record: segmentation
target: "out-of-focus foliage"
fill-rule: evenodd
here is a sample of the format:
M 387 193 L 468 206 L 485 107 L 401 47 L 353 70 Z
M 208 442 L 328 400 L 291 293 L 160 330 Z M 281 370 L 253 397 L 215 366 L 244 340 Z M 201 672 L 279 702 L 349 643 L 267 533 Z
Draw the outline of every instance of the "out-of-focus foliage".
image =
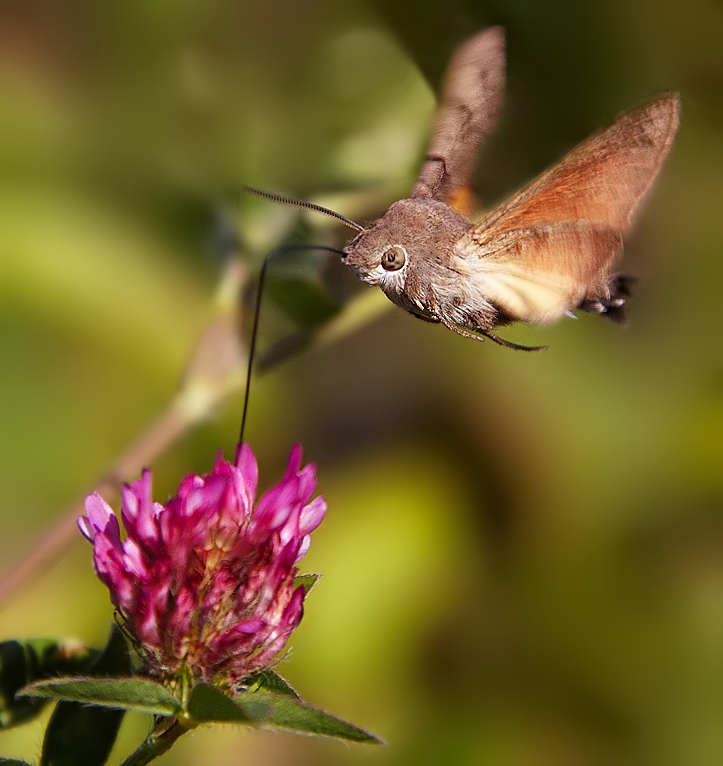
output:
M 245 255 L 255 262 L 296 227 L 297 212 L 238 197 L 238 184 L 249 183 L 329 204 L 352 218 L 367 220 L 410 188 L 429 128 L 434 84 L 454 44 L 488 23 L 505 25 L 508 43 L 508 102 L 500 127 L 481 153 L 476 188 L 483 205 L 500 199 L 620 111 L 664 89 L 682 92 L 682 127 L 670 160 L 626 253 L 625 269 L 640 276 L 625 330 L 588 316 L 547 329 L 510 328 L 504 336 L 518 342 L 551 345 L 545 354 L 528 355 L 460 338 L 393 309 L 359 333 L 297 359 L 256 380 L 248 436 L 262 463 L 262 479 L 278 474 L 292 441 L 301 441 L 317 469 L 330 512 L 305 566 L 322 574 L 282 672 L 309 699 L 381 735 L 389 746 L 367 750 L 296 737 L 218 728 L 181 741 L 163 763 L 367 764 L 717 764 L 723 761 L 723 372 L 719 286 L 723 276 L 720 206 L 723 195 L 723 7 L 705 2 L 474 2 L 201 2 L 56 3 L 32 0 L 3 9 L 0 19 L 0 395 L 0 561 L 8 565 L 68 501 L 80 494 L 169 399 L 189 348 L 207 316 L 217 266 L 214 222 L 222 215 L 238 224 Z M 93 580 L 87 547 L 78 545 L 3 609 L 1 638 L 75 635 L 85 644 L 100 646 L 112 615 L 102 587 Z M 241 404 L 234 402 L 155 465 L 161 499 L 186 471 L 208 471 L 220 443 L 231 455 Z M 2 734 L 0 755 L 32 760 L 41 737 L 35 724 Z M 271 302 L 264 310 L 264 346 L 294 327 Z M 127 716 L 117 753 L 129 752 L 146 723 Z M 328 221 L 304 217 L 319 241 L 334 241 Z M 340 295 L 356 287 L 338 271 Z

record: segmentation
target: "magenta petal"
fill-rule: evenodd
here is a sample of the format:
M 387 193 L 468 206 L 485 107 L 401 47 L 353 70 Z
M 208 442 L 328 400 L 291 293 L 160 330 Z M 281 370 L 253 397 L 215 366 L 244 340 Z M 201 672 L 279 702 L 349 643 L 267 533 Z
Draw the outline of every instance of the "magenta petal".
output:
M 152 473 L 147 469 L 142 472 L 142 477 L 131 485 L 122 487 L 122 510 L 121 514 L 124 525 L 130 534 L 132 529 L 135 536 L 152 549 L 156 549 L 160 533 L 157 522 L 158 506 L 152 502 Z
M 186 635 L 194 616 L 194 612 L 197 607 L 197 595 L 194 590 L 186 586 L 176 595 L 175 602 L 175 607 L 170 617 L 167 630 L 173 635 L 181 639 Z
M 92 526 L 89 520 L 86 516 L 78 516 L 76 521 L 79 529 L 85 538 L 92 543 L 94 539 L 95 531 Z
M 88 518 L 93 525 L 98 528 L 102 528 L 107 522 L 110 517 L 115 517 L 111 508 L 101 496 L 97 492 L 93 492 L 85 499 L 85 507 Z
M 120 528 L 116 517 L 111 508 L 96 491 L 86 498 L 85 507 L 88 521 L 95 531 L 102 534 L 115 543 L 120 541 Z
M 317 528 L 323 519 L 327 509 L 326 501 L 320 496 L 313 500 L 301 510 L 299 518 L 299 534 L 309 534 Z
M 289 571 L 296 561 L 301 543 L 301 540 L 292 539 L 281 549 L 277 555 L 277 565 L 281 571 Z
M 298 563 L 304 556 L 308 552 L 310 545 L 311 540 L 310 535 L 307 535 L 302 538 L 294 563 Z
M 285 623 L 294 625 L 295 628 L 301 619 L 305 594 L 304 588 L 300 586 L 295 589 L 291 599 L 285 610 L 282 618 Z
M 304 505 L 308 503 L 316 488 L 316 472 L 314 464 L 309 464 L 296 474 L 299 481 L 298 499 Z
M 237 632 L 241 633 L 252 634 L 258 632 L 260 628 L 264 625 L 263 621 L 257 618 L 254 618 L 238 624 L 234 628 Z
M 255 457 L 252 451 L 248 445 L 244 443 L 238 448 L 236 458 L 236 467 L 238 471 L 240 481 L 245 490 L 245 497 L 248 509 L 250 509 L 255 499 L 258 481 L 258 465 Z
M 299 444 L 295 444 L 292 449 L 290 455 L 288 466 L 285 474 L 283 480 L 287 480 L 298 472 L 301 465 L 302 453 L 302 449 Z
M 123 546 L 125 570 L 131 575 L 139 579 L 145 579 L 148 575 L 144 553 L 139 545 L 135 540 L 128 538 L 123 544 Z
M 298 494 L 298 482 L 294 476 L 269 489 L 259 502 L 253 520 L 253 528 L 259 541 L 266 535 L 276 530 L 284 524 L 288 518 L 295 505 Z

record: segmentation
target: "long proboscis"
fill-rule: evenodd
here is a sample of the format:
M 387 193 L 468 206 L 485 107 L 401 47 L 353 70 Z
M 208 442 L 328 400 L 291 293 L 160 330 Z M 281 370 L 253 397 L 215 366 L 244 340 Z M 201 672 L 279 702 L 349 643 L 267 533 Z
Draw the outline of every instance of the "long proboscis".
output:
M 344 251 L 330 246 L 323 245 L 289 244 L 280 246 L 269 252 L 265 258 L 260 271 L 257 286 L 251 335 L 246 376 L 243 410 L 238 444 L 243 443 L 249 400 L 250 385 L 256 349 L 262 292 L 269 264 L 274 257 L 285 253 L 307 249 L 317 249 L 344 255 Z
M 342 222 L 351 228 L 359 232 L 364 231 L 364 227 L 337 212 L 314 203 L 287 197 L 246 185 L 242 187 L 246 192 L 279 204 L 310 210 L 322 214 L 326 215 Z

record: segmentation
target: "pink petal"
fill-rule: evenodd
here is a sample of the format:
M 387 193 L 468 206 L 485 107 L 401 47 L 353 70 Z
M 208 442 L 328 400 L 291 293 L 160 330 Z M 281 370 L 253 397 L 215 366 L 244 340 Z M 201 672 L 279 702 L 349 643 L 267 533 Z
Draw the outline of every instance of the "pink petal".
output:
M 300 534 L 307 535 L 316 529 L 323 519 L 327 509 L 327 504 L 322 496 L 318 496 L 302 509 L 299 518 L 299 530 Z
M 77 516 L 77 524 L 80 530 L 83 535 L 88 541 L 93 542 L 95 532 L 89 520 L 86 516 Z
M 96 534 L 100 534 L 108 538 L 114 546 L 120 546 L 120 529 L 118 521 L 112 509 L 98 493 L 94 492 L 86 498 L 85 505 L 86 513 L 90 528 L 94 531 L 89 539 L 93 540 Z
M 296 474 L 299 481 L 299 486 L 298 493 L 299 499 L 302 504 L 308 503 L 316 488 L 316 470 L 314 464 L 309 464 Z
M 158 505 L 152 502 L 152 473 L 146 469 L 142 472 L 142 477 L 131 485 L 122 487 L 122 506 L 121 515 L 127 531 L 154 551 L 157 549 L 160 535 L 157 520 L 159 510 Z
M 281 483 L 268 490 L 260 500 L 255 511 L 253 521 L 249 531 L 253 540 L 260 542 L 285 523 L 296 502 L 298 494 L 298 481 L 294 475 L 290 478 L 284 479 Z
M 245 489 L 244 498 L 246 505 L 246 510 L 249 511 L 253 505 L 257 489 L 258 481 L 258 465 L 255 457 L 251 449 L 248 444 L 244 443 L 237 448 L 236 461 L 236 467 L 238 471 L 241 484 Z
M 308 552 L 310 545 L 311 540 L 310 535 L 305 535 L 302 539 L 294 563 L 298 563 L 304 556 Z
M 302 455 L 302 449 L 299 444 L 295 444 L 292 448 L 287 469 L 282 481 L 290 478 L 298 472 L 301 465 Z
M 234 626 L 234 631 L 241 633 L 248 634 L 256 633 L 263 627 L 264 623 L 261 619 L 255 618 L 239 623 Z

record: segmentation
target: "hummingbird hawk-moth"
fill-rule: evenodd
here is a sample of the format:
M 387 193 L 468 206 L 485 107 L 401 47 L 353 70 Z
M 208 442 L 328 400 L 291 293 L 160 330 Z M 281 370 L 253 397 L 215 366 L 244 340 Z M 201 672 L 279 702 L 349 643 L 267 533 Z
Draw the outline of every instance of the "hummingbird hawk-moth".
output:
M 515 321 L 549 324 L 577 309 L 605 314 L 617 321 L 623 320 L 629 277 L 612 272 L 641 202 L 653 185 L 670 150 L 679 122 L 680 103 L 676 94 L 664 94 L 623 114 L 610 126 L 585 140 L 556 164 L 474 224 L 459 209 L 458 199 L 469 183 L 479 142 L 495 127 L 501 107 L 505 75 L 505 41 L 501 27 L 486 29 L 462 45 L 454 54 L 446 72 L 431 144 L 410 198 L 395 202 L 381 218 L 366 228 L 323 208 L 360 232 L 343 250 L 342 259 L 363 282 L 379 286 L 391 301 L 423 320 L 440 323 L 463 336 L 483 340 L 485 336 L 502 345 L 531 350 L 498 338 L 491 330 Z M 265 194 L 284 203 L 293 201 Z

